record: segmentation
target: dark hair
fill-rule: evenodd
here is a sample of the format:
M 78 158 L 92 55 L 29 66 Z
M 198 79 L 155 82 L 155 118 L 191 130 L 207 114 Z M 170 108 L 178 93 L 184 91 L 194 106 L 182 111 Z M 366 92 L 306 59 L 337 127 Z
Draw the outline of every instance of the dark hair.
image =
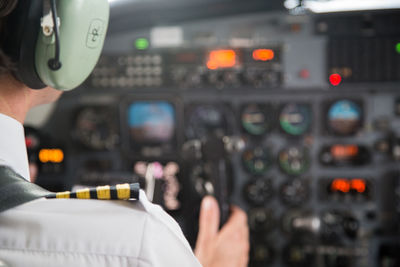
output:
M 7 17 L 14 9 L 18 1 L 19 0 L 0 0 L 0 75 L 2 75 L 14 69 L 14 65 L 10 58 L 5 54 L 2 48 L 5 41 L 6 41 L 4 37 L 6 25 L 7 23 Z

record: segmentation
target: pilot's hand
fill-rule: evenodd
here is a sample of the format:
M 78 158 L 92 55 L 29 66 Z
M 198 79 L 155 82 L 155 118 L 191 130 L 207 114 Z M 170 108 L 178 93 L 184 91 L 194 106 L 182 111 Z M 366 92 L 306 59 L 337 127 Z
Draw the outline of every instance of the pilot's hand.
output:
M 200 211 L 199 228 L 199 232 L 195 249 L 195 255 L 203 266 L 204 267 L 247 267 L 249 256 L 249 232 L 247 222 L 247 216 L 244 211 L 237 207 L 232 207 L 232 211 L 230 217 L 227 222 L 219 232 L 219 223 L 220 213 L 217 201 L 212 197 L 208 196 L 203 199 Z

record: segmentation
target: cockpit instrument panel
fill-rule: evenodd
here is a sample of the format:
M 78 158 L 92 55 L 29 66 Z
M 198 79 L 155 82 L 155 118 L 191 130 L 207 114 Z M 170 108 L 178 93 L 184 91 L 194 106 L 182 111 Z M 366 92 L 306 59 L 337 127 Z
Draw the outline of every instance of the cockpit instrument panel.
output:
M 117 32 L 108 38 L 103 54 L 94 72 L 80 89 L 64 95 L 58 103 L 54 113 L 41 130 L 58 141 L 47 149 L 63 149 L 62 169 L 57 173 L 39 173 L 38 182 L 45 186 L 69 189 L 74 186 L 118 183 L 138 180 L 154 202 L 161 204 L 181 225 L 191 244 L 195 242 L 197 214 L 200 200 L 204 194 L 219 192 L 230 202 L 240 206 L 247 212 L 251 236 L 250 267 L 272 266 L 343 267 L 400 267 L 399 247 L 400 243 L 400 91 L 400 29 L 393 24 L 400 17 L 398 11 L 355 12 L 296 16 L 278 11 L 183 22 L 173 26 Z M 56 157 L 56 152 L 49 150 L 47 156 Z M 35 143 L 35 138 L 31 136 L 26 142 Z M 160 37 L 168 35 L 168 41 Z

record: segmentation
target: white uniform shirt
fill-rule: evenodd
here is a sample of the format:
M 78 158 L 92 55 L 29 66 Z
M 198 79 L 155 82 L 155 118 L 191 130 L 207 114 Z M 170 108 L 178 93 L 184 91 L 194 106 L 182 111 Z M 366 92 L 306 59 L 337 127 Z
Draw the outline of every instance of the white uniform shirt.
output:
M 10 167 L 21 176 L 30 181 L 29 168 L 26 145 L 25 144 L 25 140 L 24 129 L 22 124 L 16 120 L 0 113 L 0 165 L 5 165 Z
M 141 190 L 139 202 L 65 199 L 41 199 L 30 202 L 4 212 L 0 214 L 0 261 L 11 267 L 55 267 L 84 267 L 88 266 L 103 267 L 107 266 L 112 267 L 201 267 L 183 235 L 177 223 L 158 206 L 154 205 L 147 200 L 145 194 Z M 19 154 L 0 151 L 0 164 L 9 166 L 19 173 L 26 175 L 27 165 L 26 149 L 20 149 Z M 20 134 L 16 134 L 0 138 L 0 148 L 14 149 L 20 147 L 22 142 Z M 10 119 L 0 114 L 0 131 L 8 127 L 6 131 L 17 133 L 22 129 L 20 124 L 10 123 Z M 17 145 L 11 148 L 7 143 Z

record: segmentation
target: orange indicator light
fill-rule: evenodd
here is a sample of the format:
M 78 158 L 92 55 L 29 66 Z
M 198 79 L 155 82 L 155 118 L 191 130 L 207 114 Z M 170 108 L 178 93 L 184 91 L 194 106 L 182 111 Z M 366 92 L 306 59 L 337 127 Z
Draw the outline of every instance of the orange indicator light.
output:
M 273 50 L 271 49 L 257 49 L 253 51 L 253 59 L 257 61 L 269 61 L 274 59 L 275 55 Z
M 366 189 L 366 182 L 364 180 L 360 179 L 353 179 L 351 182 L 351 189 L 355 190 L 359 193 L 364 193 Z
M 348 158 L 357 156 L 359 152 L 359 150 L 358 146 L 354 145 L 335 145 L 331 147 L 331 153 L 333 157 L 338 158 Z
M 331 190 L 334 192 L 339 192 L 348 193 L 350 190 L 350 184 L 348 180 L 344 179 L 336 179 L 332 182 L 331 186 Z
M 363 179 L 359 179 L 359 178 L 348 180 L 349 179 L 337 178 L 339 179 L 334 179 L 331 184 L 331 191 L 334 192 L 338 192 L 347 193 L 351 190 L 355 191 L 359 193 L 363 193 L 366 191 L 367 187 L 366 181 Z
M 236 54 L 234 50 L 215 50 L 210 52 L 209 57 L 207 64 L 207 67 L 212 70 L 215 70 L 221 68 L 230 68 L 235 66 L 236 64 Z
M 63 162 L 64 158 L 64 152 L 60 149 L 41 149 L 39 152 L 39 158 L 40 162 L 45 163 L 59 163 Z

